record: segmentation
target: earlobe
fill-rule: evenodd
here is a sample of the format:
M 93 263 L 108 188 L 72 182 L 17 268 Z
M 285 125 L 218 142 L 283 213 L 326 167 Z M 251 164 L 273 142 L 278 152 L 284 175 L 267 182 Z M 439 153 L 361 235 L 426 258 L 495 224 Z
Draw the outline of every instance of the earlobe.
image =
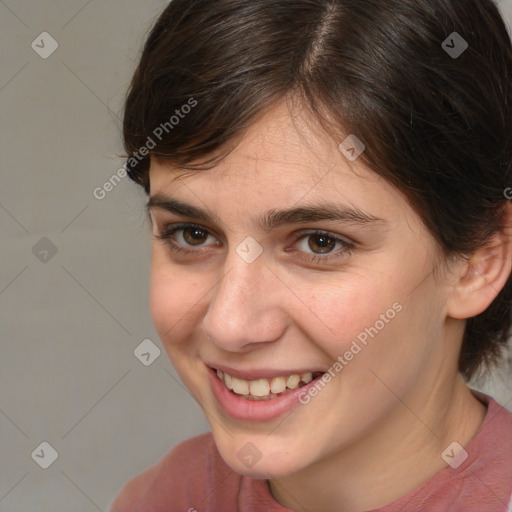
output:
M 507 202 L 503 213 L 501 227 L 493 236 L 486 245 L 476 250 L 462 268 L 464 269 L 453 288 L 453 292 L 447 306 L 447 316 L 459 319 L 466 319 L 478 315 L 487 309 L 505 285 L 511 273 L 512 267 L 512 204 Z

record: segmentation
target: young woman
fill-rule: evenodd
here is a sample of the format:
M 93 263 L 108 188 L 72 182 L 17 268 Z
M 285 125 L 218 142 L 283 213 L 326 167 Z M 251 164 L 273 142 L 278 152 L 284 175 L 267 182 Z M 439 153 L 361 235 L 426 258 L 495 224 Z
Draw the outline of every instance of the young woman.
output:
M 151 313 L 162 342 L 179 375 L 208 418 L 212 432 L 181 442 L 154 466 L 127 483 L 112 505 L 112 512 L 274 512 L 451 511 L 506 512 L 512 493 L 512 414 L 488 396 L 468 388 L 469 378 L 492 369 L 503 354 L 511 325 L 512 208 L 506 191 L 512 188 L 512 46 L 498 8 L 489 0 L 172 0 L 151 31 L 126 100 L 124 134 L 130 178 L 145 188 L 154 239 L 151 275 Z

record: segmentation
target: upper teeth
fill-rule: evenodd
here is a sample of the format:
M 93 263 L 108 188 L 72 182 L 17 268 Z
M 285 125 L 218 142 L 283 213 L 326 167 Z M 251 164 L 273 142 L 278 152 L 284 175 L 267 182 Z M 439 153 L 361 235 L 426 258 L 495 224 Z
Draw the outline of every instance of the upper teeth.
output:
M 237 394 L 244 395 L 250 395 L 258 397 L 262 397 L 267 396 L 271 393 L 275 394 L 282 393 L 287 388 L 296 389 L 301 381 L 306 384 L 312 381 L 313 377 L 311 372 L 307 372 L 302 374 L 294 374 L 287 377 L 283 376 L 275 377 L 271 379 L 261 379 L 249 381 L 232 376 L 217 369 L 217 376 L 224 382 L 226 386 Z

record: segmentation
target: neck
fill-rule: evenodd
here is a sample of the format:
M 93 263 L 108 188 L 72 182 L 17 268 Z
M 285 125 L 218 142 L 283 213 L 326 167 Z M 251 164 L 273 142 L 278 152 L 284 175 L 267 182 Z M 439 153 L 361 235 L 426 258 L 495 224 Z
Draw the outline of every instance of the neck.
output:
M 269 482 L 271 493 L 280 504 L 297 512 L 313 510 L 317 512 L 358 512 L 382 507 L 409 493 L 447 466 L 440 454 L 454 441 L 465 447 L 478 430 L 486 414 L 486 407 L 473 396 L 461 377 L 457 375 L 451 377 L 451 382 L 439 381 L 435 389 L 412 394 L 397 402 L 396 408 L 372 433 L 348 448 L 293 475 L 278 479 Z

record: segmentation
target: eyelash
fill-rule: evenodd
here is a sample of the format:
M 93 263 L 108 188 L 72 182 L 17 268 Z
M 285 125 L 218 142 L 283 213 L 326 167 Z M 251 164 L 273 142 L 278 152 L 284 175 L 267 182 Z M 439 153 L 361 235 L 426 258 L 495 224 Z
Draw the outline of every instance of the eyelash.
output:
M 328 253 L 324 255 L 314 255 L 300 258 L 309 262 L 316 263 L 325 263 L 331 260 L 347 256 L 355 249 L 355 245 L 337 236 L 325 231 L 317 230 L 311 230 L 295 238 L 294 243 L 305 238 L 313 236 L 325 236 L 342 246 L 340 250 Z M 209 235 L 212 235 L 207 228 L 197 224 L 183 223 L 166 226 L 162 235 L 154 235 L 156 239 L 162 240 L 169 246 L 172 251 L 188 254 L 194 254 L 198 252 L 197 250 L 187 249 L 174 241 L 173 236 L 177 231 L 195 228 L 205 232 Z M 304 252 L 299 250 L 294 252 Z

